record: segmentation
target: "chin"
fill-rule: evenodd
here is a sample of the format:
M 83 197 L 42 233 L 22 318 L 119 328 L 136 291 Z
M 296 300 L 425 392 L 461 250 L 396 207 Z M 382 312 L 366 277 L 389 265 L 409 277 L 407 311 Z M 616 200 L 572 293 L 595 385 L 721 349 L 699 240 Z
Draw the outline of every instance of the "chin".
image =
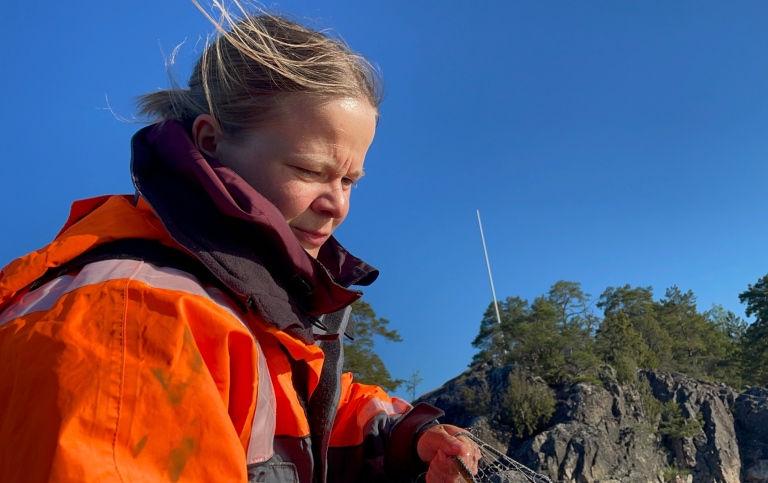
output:
M 313 258 L 317 259 L 320 249 L 320 247 L 315 247 L 311 248 L 303 247 L 308 254 Z

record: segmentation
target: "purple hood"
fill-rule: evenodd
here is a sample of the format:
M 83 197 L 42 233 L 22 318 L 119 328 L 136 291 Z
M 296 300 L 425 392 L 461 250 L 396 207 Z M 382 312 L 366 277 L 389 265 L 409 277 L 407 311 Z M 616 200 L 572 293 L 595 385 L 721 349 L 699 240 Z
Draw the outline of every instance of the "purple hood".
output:
M 347 288 L 352 285 L 370 285 L 378 275 L 378 270 L 353 256 L 332 237 L 321 248 L 318 259 L 309 256 L 295 237 L 279 210 L 230 169 L 205 156 L 196 148 L 180 122 L 169 121 L 140 129 L 132 139 L 132 176 L 137 192 L 150 203 L 171 236 L 182 246 L 190 252 L 248 308 L 278 329 L 293 333 L 309 344 L 312 340 L 311 324 L 314 317 L 340 310 L 359 298 L 363 293 Z

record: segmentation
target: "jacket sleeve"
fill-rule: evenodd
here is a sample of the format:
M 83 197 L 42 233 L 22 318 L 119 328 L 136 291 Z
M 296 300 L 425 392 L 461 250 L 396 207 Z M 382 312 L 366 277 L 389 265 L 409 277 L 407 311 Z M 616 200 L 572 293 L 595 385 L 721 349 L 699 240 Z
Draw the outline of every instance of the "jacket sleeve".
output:
M 31 293 L 10 309 L 18 312 L 14 315 L 0 314 L 6 321 L 0 328 L 0 452 L 0 482 L 78 481 L 83 482 L 139 481 L 174 482 L 246 481 L 245 451 L 255 396 L 255 349 L 248 334 L 221 307 L 206 298 L 173 288 L 156 288 L 135 278 L 142 262 L 124 261 L 121 270 L 133 262 L 135 270 L 119 276 L 113 270 L 94 281 L 93 267 L 107 262 L 87 266 L 76 276 L 64 276 Z M 83 278 L 90 269 L 91 280 Z
M 417 456 L 415 447 L 419 431 L 436 423 L 436 418 L 442 416 L 442 411 L 430 405 L 423 403 L 412 406 L 400 398 L 388 396 L 379 386 L 352 383 L 352 373 L 342 374 L 342 395 L 330 442 L 329 459 L 330 467 L 339 469 L 343 474 L 336 475 L 340 481 L 409 481 L 425 471 L 427 467 Z M 333 475 L 329 475 L 329 481 L 333 481 Z

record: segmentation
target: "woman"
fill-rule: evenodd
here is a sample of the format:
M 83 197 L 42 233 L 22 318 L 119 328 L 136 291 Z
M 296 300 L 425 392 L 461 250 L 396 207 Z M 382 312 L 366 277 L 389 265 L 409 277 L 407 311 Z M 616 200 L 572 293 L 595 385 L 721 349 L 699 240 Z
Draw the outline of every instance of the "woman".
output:
M 436 423 L 441 411 L 425 404 L 413 407 L 376 387 L 354 384 L 350 374 L 339 374 L 349 305 L 362 294 L 349 286 L 370 284 L 378 272 L 346 251 L 331 235 L 348 214 L 351 188 L 363 174 L 364 156 L 373 139 L 381 96 L 375 70 L 343 43 L 279 17 L 259 13 L 235 22 L 223 11 L 230 28 L 206 48 L 189 81 L 189 88 L 156 92 L 139 98 L 141 112 L 156 122 L 138 132 L 132 140 L 132 174 L 137 194 L 77 201 L 63 229 L 52 243 L 7 265 L 0 276 L 0 481 L 409 481 L 425 473 L 426 481 L 456 481 L 459 477 L 453 457 L 460 454 L 473 465 L 469 444 L 452 436 L 460 429 Z

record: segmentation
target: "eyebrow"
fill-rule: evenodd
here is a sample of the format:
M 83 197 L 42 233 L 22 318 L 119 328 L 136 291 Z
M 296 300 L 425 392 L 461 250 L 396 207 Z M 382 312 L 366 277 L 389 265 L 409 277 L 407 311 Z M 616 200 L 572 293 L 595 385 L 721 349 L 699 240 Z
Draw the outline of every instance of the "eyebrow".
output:
M 311 156 L 301 155 L 296 156 L 308 161 L 320 165 L 325 169 L 332 172 L 338 176 L 340 176 L 340 172 L 337 170 L 335 165 L 325 159 L 319 159 Z M 361 169 L 362 170 L 355 170 L 347 173 L 345 177 L 351 178 L 355 180 L 358 180 L 365 176 L 365 172 Z
M 347 177 L 354 178 L 352 179 L 358 180 L 364 177 L 366 175 L 365 174 L 364 170 L 358 170 L 360 171 L 355 171 L 348 173 Z

